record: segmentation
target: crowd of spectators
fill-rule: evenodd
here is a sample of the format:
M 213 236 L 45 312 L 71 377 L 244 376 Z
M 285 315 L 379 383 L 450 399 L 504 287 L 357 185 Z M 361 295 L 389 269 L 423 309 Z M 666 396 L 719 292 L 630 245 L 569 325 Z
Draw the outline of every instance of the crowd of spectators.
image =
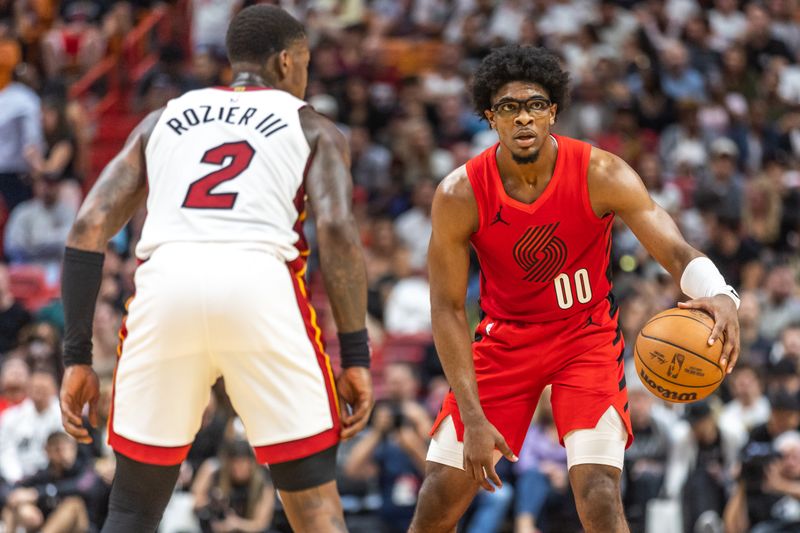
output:
M 448 172 L 497 141 L 485 122 L 473 114 L 469 99 L 470 73 L 490 48 L 507 43 L 545 46 L 557 53 L 572 76 L 572 101 L 559 116 L 555 132 L 591 142 L 624 158 L 641 176 L 654 199 L 671 214 L 689 241 L 712 259 L 741 294 L 741 356 L 739 366 L 710 400 L 684 407 L 664 404 L 628 377 L 631 416 L 636 438 L 626 455 L 623 497 L 633 532 L 695 532 L 791 531 L 800 529 L 800 65 L 800 2 L 796 0 L 284 0 L 279 3 L 306 23 L 312 52 L 307 100 L 336 123 L 349 138 L 355 184 L 354 202 L 367 257 L 370 331 L 376 351 L 377 404 L 368 430 L 340 447 L 340 489 L 350 531 L 405 531 L 422 481 L 429 424 L 448 388 L 431 342 L 426 257 L 432 197 L 437 184 Z M 95 121 L 88 103 L 67 99 L 68 88 L 105 55 L 119 53 L 121 41 L 152 2 L 97 0 L 0 0 L 0 220 L 3 241 L 0 273 L 0 531 L 91 531 L 101 525 L 115 462 L 105 441 L 119 329 L 133 285 L 136 220 L 109 246 L 95 320 L 94 361 L 103 385 L 93 444 L 79 446 L 62 433 L 57 400 L 63 315 L 56 297 L 63 243 L 84 192 Z M 267 470 L 256 464 L 219 383 L 162 524 L 164 533 L 288 530 Z M 464 520 L 465 531 L 579 532 L 565 464 L 546 394 L 535 416 L 518 464 L 499 463 L 503 490 L 480 494 Z M 153 110 L 184 91 L 228 82 L 224 51 L 224 31 L 233 13 L 251 0 L 188 0 L 168 3 L 192 28 L 187 41 L 159 42 L 159 60 L 129 91 L 131 111 Z M 637 333 L 648 318 L 682 298 L 674 282 L 621 223 L 614 226 L 613 273 L 628 361 Z M 478 265 L 474 265 L 468 296 L 469 317 L 478 317 Z M 35 281 L 55 291 L 32 299 L 23 288 Z M 318 290 L 315 298 L 330 334 L 333 326 Z M 312 256 L 312 286 L 320 286 Z

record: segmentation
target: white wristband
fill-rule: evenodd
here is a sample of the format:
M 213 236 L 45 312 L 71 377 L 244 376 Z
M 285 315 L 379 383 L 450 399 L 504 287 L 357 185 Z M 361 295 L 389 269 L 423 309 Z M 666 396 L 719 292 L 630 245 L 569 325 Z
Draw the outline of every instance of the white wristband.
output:
M 741 300 L 733 287 L 727 285 L 724 278 L 711 260 L 703 256 L 696 258 L 689 262 L 682 274 L 680 282 L 681 289 L 685 294 L 691 298 L 711 297 L 720 294 L 727 294 L 734 302 L 738 310 Z

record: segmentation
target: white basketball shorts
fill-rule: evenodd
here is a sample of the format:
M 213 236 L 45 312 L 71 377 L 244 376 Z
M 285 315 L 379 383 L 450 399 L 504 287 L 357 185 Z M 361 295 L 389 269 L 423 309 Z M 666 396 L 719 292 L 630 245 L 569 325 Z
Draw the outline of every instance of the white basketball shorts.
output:
M 162 245 L 135 273 L 136 292 L 128 307 L 128 314 L 122 328 L 109 425 L 109 444 L 118 452 L 140 462 L 165 465 L 183 462 L 201 423 L 202 414 L 209 401 L 211 385 L 220 377 L 224 378 L 226 390 L 261 463 L 278 463 L 306 457 L 336 444 L 339 439 L 338 402 L 329 360 L 323 349 L 315 312 L 308 301 L 303 276 L 273 254 L 240 244 L 178 243 Z

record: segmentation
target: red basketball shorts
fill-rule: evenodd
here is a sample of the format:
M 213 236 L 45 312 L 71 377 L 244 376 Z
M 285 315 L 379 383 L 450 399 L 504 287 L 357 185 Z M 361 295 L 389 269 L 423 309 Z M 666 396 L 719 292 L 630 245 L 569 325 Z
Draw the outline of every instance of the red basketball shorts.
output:
M 484 318 L 476 329 L 476 340 L 473 344 L 473 355 L 480 402 L 486 417 L 502 434 L 513 451 L 518 455 L 542 391 L 549 384 L 553 385 L 551 399 L 554 419 L 562 445 L 564 437 L 573 430 L 594 428 L 602 415 L 613 405 L 628 428 L 628 447 L 633 439 L 629 414 L 623 362 L 623 340 L 618 326 L 616 309 L 607 298 L 585 312 L 563 320 L 540 323 L 525 323 Z M 452 390 L 446 397 L 432 430 L 433 436 L 441 422 L 451 415 L 459 441 L 463 441 L 463 425 Z

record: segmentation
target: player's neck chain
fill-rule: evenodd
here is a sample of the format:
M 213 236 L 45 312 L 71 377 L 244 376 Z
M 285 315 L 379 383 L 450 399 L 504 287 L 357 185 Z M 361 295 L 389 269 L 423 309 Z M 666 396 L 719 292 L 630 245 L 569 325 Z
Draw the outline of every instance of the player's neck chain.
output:
M 260 86 L 265 87 L 271 86 L 265 81 L 263 77 L 252 72 L 241 72 L 235 75 L 233 82 L 229 85 L 232 87 Z

